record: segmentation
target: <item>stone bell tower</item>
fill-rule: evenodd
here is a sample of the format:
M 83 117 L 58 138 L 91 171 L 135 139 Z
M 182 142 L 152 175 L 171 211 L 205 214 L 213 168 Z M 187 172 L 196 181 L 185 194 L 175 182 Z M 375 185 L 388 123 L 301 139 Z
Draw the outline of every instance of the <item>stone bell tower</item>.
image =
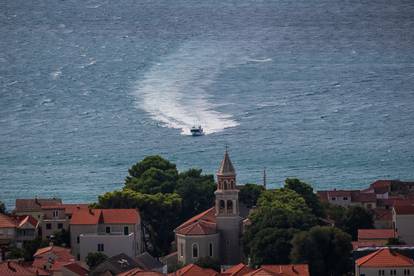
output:
M 215 210 L 217 225 L 217 229 L 220 234 L 220 246 L 221 264 L 226 265 L 233 265 L 241 262 L 241 226 L 242 220 L 239 214 L 239 209 L 238 190 L 236 187 L 236 174 L 228 153 L 226 148 L 225 154 L 217 174 L 217 189 L 215 192 Z

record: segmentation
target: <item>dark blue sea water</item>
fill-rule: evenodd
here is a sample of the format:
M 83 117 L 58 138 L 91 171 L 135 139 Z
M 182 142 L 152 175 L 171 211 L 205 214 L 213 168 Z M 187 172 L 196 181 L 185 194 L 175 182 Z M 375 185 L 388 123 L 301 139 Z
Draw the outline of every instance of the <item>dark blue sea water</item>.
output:
M 263 166 L 267 168 L 268 182 L 278 187 L 286 177 L 298 177 L 311 183 L 317 188 L 359 188 L 378 178 L 414 179 L 414 0 L 298 0 L 252 1 L 125 0 L 119 1 L 99 0 L 0 0 L 0 199 L 11 206 L 16 197 L 59 196 L 69 202 L 94 201 L 98 194 L 121 187 L 128 168 L 148 154 L 160 154 L 176 163 L 180 169 L 199 167 L 210 173 L 215 173 L 227 144 L 238 173 L 238 182 L 261 182 Z M 201 123 L 209 135 L 197 138 L 188 137 L 188 129 L 195 123 Z

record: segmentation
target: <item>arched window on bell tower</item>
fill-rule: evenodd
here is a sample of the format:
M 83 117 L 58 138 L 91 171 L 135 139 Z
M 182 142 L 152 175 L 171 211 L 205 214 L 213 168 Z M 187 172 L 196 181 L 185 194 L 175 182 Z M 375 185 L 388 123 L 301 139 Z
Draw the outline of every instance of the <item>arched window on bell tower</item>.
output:
M 231 200 L 227 200 L 227 214 L 233 214 L 233 201 Z
M 224 200 L 220 200 L 219 203 L 219 213 L 224 213 L 225 209 L 225 202 Z

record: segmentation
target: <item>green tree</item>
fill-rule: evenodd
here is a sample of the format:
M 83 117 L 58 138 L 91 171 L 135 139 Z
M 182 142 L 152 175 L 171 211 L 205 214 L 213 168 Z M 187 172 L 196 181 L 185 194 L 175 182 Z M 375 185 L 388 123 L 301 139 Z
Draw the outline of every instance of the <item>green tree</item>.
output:
M 406 243 L 398 238 L 389 238 L 386 244 L 387 246 L 398 245 L 403 245 Z
M 309 208 L 311 208 L 313 214 L 318 217 L 325 217 L 324 209 L 320 201 L 318 196 L 314 193 L 312 186 L 295 178 L 288 178 L 285 180 L 285 184 L 284 186 L 285 188 L 293 190 L 302 196 L 304 199 Z
M 156 155 L 154 156 L 149 156 L 132 166 L 129 170 L 129 176 L 126 177 L 125 182 L 125 187 L 135 191 L 148 194 L 165 193 L 172 193 L 175 189 L 175 185 L 178 178 L 178 173 L 176 165 L 161 157 L 161 156 Z
M 24 250 L 16 247 L 11 247 L 9 250 L 8 255 L 7 253 L 7 258 L 10 259 L 20 259 L 24 257 Z
M 153 256 L 161 256 L 168 253 L 171 243 L 174 239 L 174 235 L 173 230 L 180 224 L 179 216 L 181 209 L 181 200 L 180 196 L 174 193 L 172 194 L 164 194 L 160 193 L 156 194 L 144 194 L 129 189 L 125 189 L 106 193 L 98 198 L 98 207 L 103 208 L 135 208 L 139 210 L 141 215 L 143 227 L 145 232 L 145 242 L 146 248 Z
M 203 258 L 199 258 L 195 263 L 197 265 L 203 268 L 209 268 L 214 270 L 218 272 L 220 272 L 220 266 L 221 268 L 220 262 L 216 259 L 209 257 L 201 257 Z
M 39 237 L 35 239 L 30 241 L 24 241 L 22 248 L 23 250 L 23 256 L 26 262 L 27 261 L 33 261 L 33 256 L 36 252 L 37 250 L 41 248 L 46 247 L 49 245 L 48 241 L 42 241 L 41 237 Z
M 292 190 L 283 188 L 271 191 L 264 191 L 258 200 L 257 208 L 249 215 L 250 224 L 243 235 L 243 246 L 246 256 L 249 256 L 254 264 L 257 265 L 281 262 L 288 262 L 291 248 L 290 244 L 293 234 L 301 230 L 307 230 L 316 224 L 316 217 L 312 214 L 310 209 L 306 204 L 304 199 L 297 193 Z
M 6 209 L 5 205 L 1 200 L 0 202 L 0 212 L 1 214 L 5 214 L 6 213 Z
M 239 191 L 239 201 L 242 203 L 246 205 L 246 207 L 251 208 L 254 206 L 256 206 L 258 198 L 259 198 L 263 191 L 265 191 L 264 187 L 260 185 L 248 183 L 242 186 Z
M 358 229 L 370 229 L 374 228 L 373 216 L 372 212 L 362 207 L 358 206 L 352 206 L 347 209 L 341 226 L 344 231 L 348 233 L 352 236 L 353 240 L 357 240 L 357 235 Z
M 292 247 L 291 258 L 294 263 L 308 263 L 309 265 L 311 275 L 325 276 L 338 275 L 344 275 L 352 270 L 351 252 L 352 250 L 351 239 L 350 235 L 335 227 L 325 227 L 315 226 L 307 232 L 302 232 L 295 235 L 292 241 L 293 249 Z
M 182 200 L 182 211 L 180 216 L 183 221 L 213 206 L 214 198 L 214 192 L 216 188 L 213 175 L 202 175 L 202 170 L 194 169 L 189 169 L 189 170 L 179 174 L 179 178 L 177 184 L 177 189 L 176 191 L 180 196 Z
M 100 252 L 90 252 L 86 257 L 86 262 L 90 269 L 91 270 L 95 268 L 100 264 L 106 260 L 108 258 L 104 253 Z
M 54 232 L 53 237 L 53 241 L 54 245 L 68 247 L 70 246 L 70 232 L 65 230 L 65 229 L 60 230 L 62 231 L 58 231 Z
M 291 227 L 287 229 L 279 228 L 265 228 L 260 230 L 250 240 L 248 245 L 249 251 L 249 255 L 251 259 L 251 264 L 255 266 L 259 266 L 263 264 L 283 264 L 290 263 L 290 259 L 289 256 L 292 248 L 291 241 L 294 234 L 299 231 Z

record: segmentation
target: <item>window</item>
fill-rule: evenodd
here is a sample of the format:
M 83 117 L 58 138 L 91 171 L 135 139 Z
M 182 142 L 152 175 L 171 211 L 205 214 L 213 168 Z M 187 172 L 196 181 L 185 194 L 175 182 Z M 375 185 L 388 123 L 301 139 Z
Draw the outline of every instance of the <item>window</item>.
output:
M 124 235 L 129 235 L 129 228 L 130 227 L 126 226 L 124 228 Z
M 197 245 L 196 243 L 192 245 L 192 257 L 194 258 L 198 258 L 198 243 Z
M 46 229 L 50 230 L 52 227 L 51 223 L 47 223 L 46 225 Z
M 99 252 L 103 252 L 104 250 L 104 244 L 97 244 L 98 248 L 97 251 Z
M 404 269 L 404 275 L 410 275 L 410 269 Z
M 80 254 L 77 254 L 77 260 L 80 261 Z
M 59 216 L 59 211 L 57 210 L 53 210 L 53 217 L 55 218 Z
M 213 257 L 213 245 L 211 242 L 209 245 L 209 256 L 212 257 Z
M 58 223 L 58 229 L 62 229 L 63 228 L 63 224 L 62 223 Z
M 223 213 L 225 208 L 225 204 L 224 200 L 220 200 L 219 205 L 219 213 Z
M 180 256 L 183 257 L 183 252 L 184 254 L 183 250 L 184 252 L 184 247 L 183 243 L 180 243 Z
M 379 276 L 385 275 L 385 271 L 383 270 L 379 270 L 378 273 Z
M 81 237 L 77 236 L 77 241 L 78 245 L 80 242 L 80 238 Z
M 227 212 L 228 214 L 232 214 L 233 212 L 233 202 L 230 200 L 228 200 L 227 203 Z
M 336 197 L 332 197 L 331 200 L 334 201 L 336 200 Z
M 108 235 L 111 231 L 110 227 L 108 225 L 106 228 L 106 233 L 108 233 Z
M 348 200 L 348 197 L 343 197 L 343 200 Z

